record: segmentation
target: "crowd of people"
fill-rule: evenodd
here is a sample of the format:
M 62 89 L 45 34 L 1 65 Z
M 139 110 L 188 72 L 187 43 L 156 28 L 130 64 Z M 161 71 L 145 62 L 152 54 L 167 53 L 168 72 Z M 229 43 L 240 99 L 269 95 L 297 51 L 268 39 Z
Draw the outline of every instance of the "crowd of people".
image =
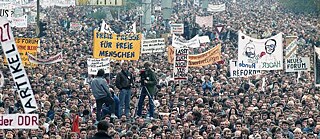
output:
M 192 0 L 184 3 L 174 2 L 172 17 L 169 23 L 184 23 L 185 32 L 182 36 L 189 39 L 198 34 L 209 36 L 211 42 L 202 44 L 200 48 L 195 48 L 189 53 L 197 54 L 205 51 L 221 43 L 223 63 L 213 63 L 207 66 L 189 68 L 188 80 L 183 82 L 173 80 L 173 65 L 168 62 L 167 53 L 142 54 L 138 61 L 112 61 L 110 65 L 112 72 L 108 74 L 101 72 L 97 78 L 87 74 L 87 58 L 92 58 L 93 31 L 100 29 L 102 20 L 87 16 L 100 9 L 95 7 L 80 7 L 76 6 L 66 7 L 47 7 L 41 9 L 41 13 L 46 15 L 41 20 L 47 24 L 46 36 L 42 37 L 39 51 L 36 57 L 45 59 L 63 51 L 63 61 L 48 65 L 38 65 L 34 67 L 25 67 L 39 108 L 36 112 L 39 116 L 39 130 L 0 129 L 0 138 L 11 139 L 15 138 L 64 139 L 85 139 L 93 137 L 98 138 L 134 138 L 145 139 L 149 138 L 162 139 L 180 138 L 203 139 L 243 139 L 278 139 L 287 138 L 304 139 L 320 138 L 320 118 L 319 107 L 320 90 L 314 86 L 313 47 L 320 46 L 320 32 L 319 15 L 293 13 L 281 6 L 277 0 L 218 0 L 210 3 L 219 4 L 226 3 L 226 11 L 214 13 L 206 12 L 200 7 L 194 5 Z M 264 71 L 260 74 L 249 77 L 230 78 L 228 60 L 237 59 L 238 29 L 252 37 L 261 39 L 270 37 L 282 31 L 284 36 L 298 36 L 299 44 L 298 55 L 311 58 L 311 72 L 301 72 L 299 79 L 297 73 L 287 73 L 283 70 L 275 71 Z M 142 33 L 144 38 L 158 38 L 166 36 L 166 46 L 171 45 L 170 28 L 166 28 L 166 22 L 159 11 L 152 13 L 152 28 L 148 30 L 139 24 L 140 16 L 136 8 L 120 12 L 120 20 L 115 17 L 112 21 L 105 19 L 114 30 L 126 31 L 128 23 L 137 22 L 138 32 Z M 0 114 L 24 113 L 14 88 L 14 83 L 9 70 L 3 63 L 3 56 L 0 60 L 0 67 L 5 77 L 5 86 L 0 89 Z M 196 15 L 213 15 L 214 25 L 226 25 L 219 35 L 215 28 L 198 26 L 194 20 Z M 27 28 L 13 28 L 14 37 L 36 38 L 36 25 L 29 24 Z M 149 68 L 148 77 L 155 80 L 140 82 L 140 69 Z M 79 22 L 83 26 L 81 30 L 69 30 L 70 26 L 66 26 L 65 22 Z M 109 94 L 96 95 L 102 89 Z M 261 84 L 264 77 L 266 85 Z M 100 83 L 107 83 L 102 88 Z M 155 5 L 161 2 L 155 1 Z

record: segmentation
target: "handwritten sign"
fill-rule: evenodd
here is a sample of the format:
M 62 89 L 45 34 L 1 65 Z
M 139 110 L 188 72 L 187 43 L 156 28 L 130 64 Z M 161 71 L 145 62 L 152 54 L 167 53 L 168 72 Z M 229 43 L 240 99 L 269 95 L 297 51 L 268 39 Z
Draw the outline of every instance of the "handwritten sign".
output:
M 141 34 L 111 34 L 103 32 L 94 31 L 94 36 L 93 43 L 94 41 L 93 56 L 95 58 L 99 58 L 110 57 L 110 59 L 119 60 L 138 60 L 140 55 L 141 41 Z
M 188 56 L 189 50 L 186 46 L 186 48 L 175 48 L 175 52 L 174 67 L 174 80 L 187 80 L 188 78 Z
M 183 34 L 184 32 L 184 24 L 171 24 L 171 34 Z
M 165 42 L 164 38 L 160 38 L 156 39 L 151 39 L 143 40 L 142 43 L 141 53 L 150 53 L 163 52 L 165 48 Z
M 99 59 L 89 58 L 87 59 L 88 69 L 88 74 L 91 75 L 97 75 L 98 70 L 103 69 L 104 69 L 105 73 L 110 73 L 110 58 L 103 58 Z

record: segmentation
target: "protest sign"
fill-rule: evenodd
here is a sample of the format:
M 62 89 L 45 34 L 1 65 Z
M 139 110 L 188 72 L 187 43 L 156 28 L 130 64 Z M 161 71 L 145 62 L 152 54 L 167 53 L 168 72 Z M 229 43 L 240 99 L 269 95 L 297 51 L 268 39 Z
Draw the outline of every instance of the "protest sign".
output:
M 200 36 L 199 39 L 200 43 L 205 43 L 210 42 L 210 40 L 208 36 Z
M 314 67 L 315 69 L 314 68 L 315 76 L 315 86 L 320 87 L 320 47 L 316 47 L 315 45 L 314 50 L 315 50 L 314 55 Z
M 292 57 L 296 57 L 298 47 L 297 42 L 297 38 L 299 37 L 295 36 L 287 36 L 285 39 L 286 46 L 285 49 L 285 59 L 292 58 Z
M 0 129 L 38 129 L 39 127 L 39 118 L 38 114 L 1 114 L 0 117 Z
M 286 72 L 293 72 L 306 71 L 310 71 L 310 58 L 308 57 L 293 57 L 289 58 L 285 60 L 286 62 Z
M 217 5 L 209 4 L 207 10 L 209 12 L 221 12 L 226 10 L 226 5 L 224 4 Z
M 189 40 L 187 40 L 181 36 L 177 36 L 173 34 L 172 41 L 172 46 L 175 47 L 185 47 L 196 48 L 200 47 L 199 36 L 197 35 L 191 39 Z
M 0 69 L 0 88 L 4 86 L 4 76 L 2 71 Z
M 208 27 L 213 27 L 213 16 L 212 15 L 208 16 L 198 16 L 197 14 L 196 19 L 196 23 L 201 27 L 205 27 L 203 26 Z
M 93 48 L 93 57 L 95 58 L 99 58 L 110 57 L 110 59 L 119 60 L 138 60 L 140 55 L 141 41 L 141 34 L 110 34 L 102 32 L 94 31 Z
M 9 9 L 5 9 L 0 7 L 0 17 L 7 17 L 7 19 L 10 19 L 8 20 L 12 19 L 13 15 L 13 10 Z
M 229 63 L 230 67 L 229 72 L 230 70 L 230 77 L 248 77 L 254 75 L 260 74 L 261 72 L 260 70 L 250 69 L 238 69 L 239 65 L 243 63 L 238 63 L 237 60 L 230 60 Z
M 14 81 L 17 88 L 17 94 L 19 94 L 20 100 L 23 107 L 25 113 L 29 113 L 33 111 L 37 110 L 37 103 L 34 97 L 34 95 L 29 81 L 28 76 L 22 64 L 22 62 L 13 34 L 11 27 L 8 20 L 4 17 L 0 17 L 0 27 L 2 31 L 0 32 L 1 37 L 0 41 L 2 46 L 2 49 L 7 61 L 8 61 L 8 66 L 12 75 L 12 77 Z
M 280 33 L 267 39 L 258 39 L 252 38 L 244 34 L 240 31 L 239 30 L 238 43 L 238 62 L 240 63 L 244 63 L 239 66 L 240 69 L 246 69 L 267 70 L 282 70 L 283 68 L 283 48 L 282 33 Z
M 184 24 L 171 24 L 171 34 L 183 34 L 184 32 Z
M 27 56 L 28 54 L 28 58 L 31 63 L 36 64 L 51 64 L 55 63 L 60 62 L 63 60 L 62 52 L 58 53 L 58 54 L 47 59 L 43 59 L 37 58 L 31 54 L 28 53 Z
M 104 69 L 105 73 L 110 73 L 110 58 L 103 58 L 99 59 L 89 58 L 87 59 L 88 69 L 88 74 L 91 75 L 97 75 L 98 70 L 103 69 Z
M 181 48 L 175 48 L 175 52 L 174 67 L 174 80 L 187 80 L 188 78 L 188 59 L 189 51 L 188 47 L 183 47 L 185 48 L 179 47 Z
M 14 17 L 12 18 L 12 22 L 11 23 L 13 27 L 20 28 L 26 28 L 28 25 L 28 19 L 27 15 L 23 15 L 25 16 L 18 17 Z
M 141 53 L 151 53 L 164 52 L 165 47 L 166 45 L 165 46 L 165 42 L 164 38 L 160 38 L 156 39 L 152 39 L 142 40 L 141 51 Z
M 71 22 L 70 25 L 70 30 L 79 31 L 82 29 L 82 25 L 79 23 Z

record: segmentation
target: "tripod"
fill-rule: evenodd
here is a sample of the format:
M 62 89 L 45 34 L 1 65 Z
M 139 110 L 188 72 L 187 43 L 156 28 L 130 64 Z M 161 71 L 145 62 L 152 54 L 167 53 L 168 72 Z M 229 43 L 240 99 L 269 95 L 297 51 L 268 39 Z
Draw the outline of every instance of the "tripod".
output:
M 150 94 L 146 86 L 142 86 L 140 92 L 140 96 L 137 97 L 137 99 L 138 99 L 136 103 L 136 107 L 134 117 L 138 116 L 137 115 L 138 108 L 139 106 L 138 107 L 140 99 L 140 98 L 142 94 L 143 89 L 145 89 L 147 93 L 147 95 L 151 102 L 152 103 L 148 105 L 153 105 L 154 107 L 154 103 L 153 99 Z

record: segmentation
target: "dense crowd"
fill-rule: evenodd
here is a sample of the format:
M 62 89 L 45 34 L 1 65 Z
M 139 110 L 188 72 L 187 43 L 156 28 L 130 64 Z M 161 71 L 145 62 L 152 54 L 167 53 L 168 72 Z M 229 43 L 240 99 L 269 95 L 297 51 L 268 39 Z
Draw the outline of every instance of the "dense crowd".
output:
M 63 51 L 63 61 L 53 64 L 26 68 L 29 79 L 38 104 L 39 124 L 39 130 L 20 130 L 0 129 L 0 138 L 12 139 L 18 137 L 48 139 L 62 138 L 85 139 L 92 137 L 98 132 L 104 132 L 113 138 L 162 138 L 166 139 L 177 138 L 186 138 L 201 139 L 222 138 L 229 139 L 233 138 L 276 139 L 288 138 L 304 139 L 320 138 L 320 120 L 319 107 L 320 90 L 314 86 L 313 57 L 314 53 L 313 46 L 320 46 L 320 32 L 319 15 L 305 14 L 294 14 L 281 7 L 277 0 L 239 0 L 235 1 L 221 0 L 215 4 L 226 3 L 226 11 L 214 13 L 204 12 L 201 7 L 195 6 L 188 0 L 187 4 L 175 3 L 170 23 L 184 23 L 185 27 L 184 37 L 189 39 L 197 34 L 210 36 L 210 43 L 202 44 L 201 48 L 195 48 L 189 53 L 201 53 L 221 43 L 222 47 L 222 55 L 223 63 L 214 63 L 210 65 L 197 68 L 189 68 L 189 79 L 183 83 L 172 80 L 173 65 L 168 63 L 167 54 L 161 53 L 143 54 L 138 61 L 126 61 L 129 70 L 134 78 L 134 85 L 132 86 L 128 112 L 120 112 L 119 99 L 120 90 L 116 86 L 116 75 L 122 70 L 123 62 L 117 61 L 111 61 L 111 73 L 105 76 L 106 80 L 110 83 L 109 87 L 116 102 L 116 118 L 110 115 L 107 108 L 103 107 L 104 114 L 101 119 L 106 121 L 98 123 L 96 112 L 96 101 L 91 89 L 90 82 L 94 77 L 88 75 L 87 66 L 87 58 L 92 58 L 93 30 L 99 30 L 102 20 L 95 19 L 88 16 L 101 8 L 91 7 L 48 7 L 40 11 L 45 15 L 42 21 L 48 23 L 47 35 L 41 38 L 40 50 L 36 56 L 45 59 Z M 299 79 L 297 73 L 287 73 L 283 71 L 265 71 L 261 74 L 242 78 L 231 78 L 229 71 L 229 60 L 237 58 L 238 29 L 252 37 L 259 38 L 266 38 L 281 32 L 286 36 L 299 36 L 298 56 L 310 56 L 312 70 L 308 72 L 301 72 Z M 164 35 L 170 32 L 159 11 L 152 12 L 152 27 L 149 31 L 140 26 L 140 17 L 136 8 L 120 12 L 120 19 L 106 20 L 115 31 L 125 31 L 130 23 L 136 22 L 138 30 L 146 38 L 157 38 L 168 36 L 167 46 L 171 45 L 171 35 Z M 155 72 L 158 79 L 157 91 L 154 95 L 155 110 L 151 119 L 148 113 L 147 99 L 141 115 L 137 115 L 137 107 L 140 93 L 139 73 L 146 61 L 151 61 L 151 67 Z M 24 113 L 14 88 L 14 83 L 9 70 L 0 59 L 0 68 L 3 72 L 5 77 L 5 86 L 0 89 L 0 114 Z M 213 27 L 200 27 L 194 20 L 196 15 L 213 15 L 214 24 L 225 24 L 225 28 L 219 36 Z M 28 28 L 13 28 L 15 37 L 22 36 L 26 38 L 36 37 L 35 25 L 30 24 Z M 80 31 L 70 30 L 66 22 L 80 22 L 83 26 Z M 76 115 L 80 116 L 80 120 L 78 124 L 80 131 L 73 131 Z M 265 77 L 265 86 L 261 83 Z

